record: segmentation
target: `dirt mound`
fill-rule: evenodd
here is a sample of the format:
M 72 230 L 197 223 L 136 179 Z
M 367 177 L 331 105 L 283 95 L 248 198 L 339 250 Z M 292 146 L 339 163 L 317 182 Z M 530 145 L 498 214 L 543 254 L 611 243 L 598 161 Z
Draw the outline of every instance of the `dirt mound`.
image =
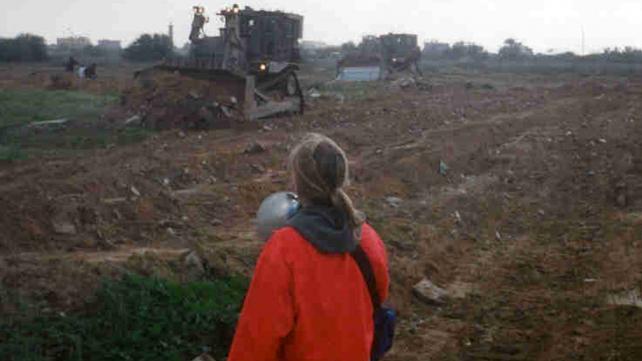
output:
M 145 70 L 138 74 L 136 83 L 130 88 L 124 91 L 119 105 L 109 111 L 106 117 L 113 122 L 139 125 L 155 129 L 169 129 L 173 128 L 196 129 L 227 128 L 242 120 L 241 105 L 243 101 L 244 84 L 231 81 L 227 79 L 214 80 L 208 79 L 198 79 L 162 70 Z

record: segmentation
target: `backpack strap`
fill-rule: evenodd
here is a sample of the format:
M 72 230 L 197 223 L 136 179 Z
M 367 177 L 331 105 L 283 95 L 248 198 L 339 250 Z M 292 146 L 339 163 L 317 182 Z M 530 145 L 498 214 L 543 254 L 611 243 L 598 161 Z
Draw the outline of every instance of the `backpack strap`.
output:
M 381 301 L 380 296 L 377 289 L 376 280 L 371 263 L 369 260 L 367 255 L 361 246 L 362 245 L 357 245 L 356 249 L 350 253 L 353 258 L 357 264 L 365 281 L 369 291 L 374 311 L 378 310 L 381 306 Z

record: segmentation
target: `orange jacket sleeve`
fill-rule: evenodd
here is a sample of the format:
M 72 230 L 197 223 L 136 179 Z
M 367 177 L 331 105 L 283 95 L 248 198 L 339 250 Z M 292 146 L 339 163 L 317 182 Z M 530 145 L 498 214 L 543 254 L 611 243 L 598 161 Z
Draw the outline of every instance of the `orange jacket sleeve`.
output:
M 294 304 L 291 285 L 292 281 L 291 271 L 286 262 L 278 235 L 276 235 L 266 245 L 259 258 L 250 287 L 248 291 L 240 317 L 228 359 L 228 361 L 278 361 L 282 341 L 292 330 L 294 323 Z

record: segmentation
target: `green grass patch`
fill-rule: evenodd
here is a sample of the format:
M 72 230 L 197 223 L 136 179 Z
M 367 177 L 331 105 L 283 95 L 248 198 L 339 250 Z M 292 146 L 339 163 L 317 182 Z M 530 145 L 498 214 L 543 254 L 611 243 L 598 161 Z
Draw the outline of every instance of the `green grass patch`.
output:
M 73 154 L 79 150 L 99 149 L 114 145 L 123 145 L 139 142 L 145 139 L 153 131 L 138 128 L 108 129 L 96 122 L 108 106 L 118 100 L 117 94 L 99 95 L 76 91 L 18 90 L 0 90 L 0 161 L 14 161 L 36 156 L 57 156 Z M 65 119 L 74 120 L 73 125 L 51 125 L 40 128 L 28 128 L 23 126 L 29 123 L 57 119 Z
M 223 357 L 227 352 L 247 285 L 246 280 L 233 278 L 210 281 L 202 281 L 183 284 L 156 278 L 127 275 L 122 280 L 106 280 L 93 301 L 88 302 L 86 312 L 72 315 L 55 314 L 32 316 L 24 312 L 14 317 L 4 317 L 0 323 L 0 359 L 10 361 L 88 360 L 182 361 L 191 359 L 206 351 L 216 357 Z
M 98 118 L 106 106 L 118 100 L 116 95 L 97 95 L 76 91 L 20 90 L 0 90 L 0 126 L 12 126 L 37 121 L 41 121 L 65 118 L 72 119 L 90 120 Z
M 0 145 L 0 161 L 12 161 L 25 159 L 27 156 L 20 147 L 13 144 L 8 145 Z

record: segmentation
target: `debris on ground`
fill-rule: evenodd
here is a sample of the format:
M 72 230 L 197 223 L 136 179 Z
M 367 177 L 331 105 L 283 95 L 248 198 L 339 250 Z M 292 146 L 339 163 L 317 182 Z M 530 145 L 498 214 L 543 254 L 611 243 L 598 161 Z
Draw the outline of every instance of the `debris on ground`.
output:
M 123 122 L 124 125 L 127 126 L 133 125 L 134 126 L 139 126 L 141 125 L 142 117 L 138 115 L 134 115 Z
M 256 141 L 254 141 L 248 145 L 244 151 L 245 154 L 258 154 L 262 153 L 266 151 L 266 148 L 262 145 Z
M 196 251 L 191 251 L 185 255 L 183 261 L 185 265 L 189 268 L 201 273 L 205 272 L 204 264 L 203 261 Z
M 214 358 L 207 354 L 202 354 L 191 361 L 216 361 Z
M 426 277 L 418 283 L 413 287 L 413 293 L 422 301 L 429 304 L 434 305 L 443 305 L 446 303 L 449 296 L 448 292 L 444 289 L 437 286 L 430 281 Z
M 54 231 L 58 234 L 65 235 L 75 235 L 77 232 L 76 226 L 72 223 L 68 221 L 54 221 L 53 224 Z
M 387 197 L 386 196 L 386 201 L 388 204 L 389 205 L 394 208 L 398 208 L 401 204 L 403 201 L 402 199 L 397 197 L 391 196 Z
M 612 294 L 607 297 L 607 302 L 609 305 L 620 306 L 630 306 L 635 307 L 642 308 L 642 297 L 639 289 L 634 289 L 623 292 L 617 293 Z
M 136 197 L 140 197 L 141 195 L 140 191 L 134 186 L 131 186 L 130 189 L 131 193 L 135 195 Z
M 32 122 L 28 124 L 28 127 L 39 127 L 58 126 L 62 126 L 69 122 L 69 120 L 65 118 L 60 119 L 50 120 L 44 121 L 40 121 Z
M 439 169 L 438 171 L 440 175 L 445 176 L 446 176 L 449 169 L 448 165 L 442 160 L 440 160 L 439 163 Z
M 406 78 L 401 78 L 396 80 L 391 83 L 392 86 L 401 88 L 402 89 L 406 89 L 412 87 L 416 85 L 416 82 L 414 78 L 410 77 L 404 77 Z

